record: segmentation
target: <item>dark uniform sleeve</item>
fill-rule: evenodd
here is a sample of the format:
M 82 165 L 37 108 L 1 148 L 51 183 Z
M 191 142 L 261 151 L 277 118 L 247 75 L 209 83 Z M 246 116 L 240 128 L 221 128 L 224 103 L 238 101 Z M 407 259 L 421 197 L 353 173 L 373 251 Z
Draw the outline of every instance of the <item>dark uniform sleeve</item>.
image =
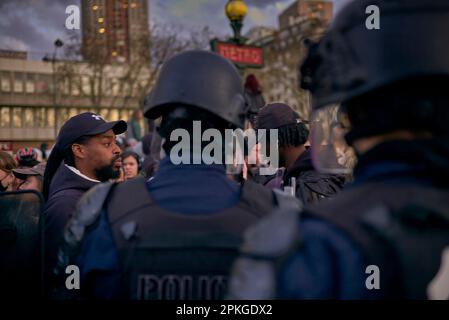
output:
M 45 258 L 46 267 L 49 272 L 55 265 L 57 252 L 63 236 L 64 229 L 70 217 L 75 210 L 77 201 L 61 196 L 51 199 L 47 204 L 45 210 Z

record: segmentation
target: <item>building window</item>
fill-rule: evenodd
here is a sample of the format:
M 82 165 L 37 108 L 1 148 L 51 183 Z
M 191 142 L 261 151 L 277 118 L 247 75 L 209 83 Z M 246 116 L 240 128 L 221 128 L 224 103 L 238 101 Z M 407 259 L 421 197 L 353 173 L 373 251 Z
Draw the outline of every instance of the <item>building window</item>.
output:
M 24 111 L 24 127 L 27 128 L 32 128 L 35 126 L 34 121 L 33 109 L 31 108 L 25 108 Z
M 119 120 L 119 111 L 116 109 L 112 109 L 111 111 L 110 109 L 109 120 L 110 121 L 115 121 Z
M 52 80 L 52 78 L 50 75 L 46 75 L 40 74 L 42 75 L 37 75 L 37 79 L 35 85 L 35 91 L 38 93 L 50 93 L 50 88 Z
M 127 109 L 121 109 L 120 112 L 120 119 L 126 121 L 130 120 L 129 119 L 129 113 Z
M 55 126 L 55 110 L 52 108 L 47 108 L 46 111 L 46 127 L 54 128 Z
M 65 77 L 62 81 L 62 91 L 64 95 L 69 95 L 70 93 L 70 85 L 69 78 Z
M 103 92 L 106 97 L 110 97 L 111 93 L 111 83 L 109 79 L 105 77 L 101 80 L 103 80 L 102 89 Z
M 44 108 L 36 108 L 35 111 L 35 121 L 36 127 L 43 128 L 45 127 L 46 123 L 45 115 L 46 109 Z
M 91 95 L 91 91 L 90 80 L 88 76 L 82 76 L 81 81 L 82 79 L 82 88 L 83 94 L 88 96 Z
M 23 84 L 23 74 L 19 73 L 14 73 L 14 92 L 19 93 L 23 92 L 24 91 Z
M 71 91 L 72 95 L 77 96 L 81 95 L 80 94 L 80 81 L 81 81 L 79 77 L 78 76 L 74 76 L 71 80 Z
M 79 109 L 74 108 L 70 108 L 69 113 L 69 118 L 70 118 L 77 115 L 79 113 L 78 110 Z
M 122 91 L 121 89 L 122 93 L 121 91 L 123 97 L 128 97 L 130 96 L 130 92 L 131 88 L 130 84 L 125 82 L 124 84 L 123 82 Z
M 111 80 L 112 88 L 112 95 L 114 96 L 118 96 L 119 94 L 120 89 L 120 85 L 118 79 L 113 79 Z
M 10 92 L 11 90 L 11 84 L 10 73 L 8 72 L 1 72 L 0 75 L 1 87 L 1 91 L 6 92 Z
M 22 118 L 23 120 L 22 113 L 22 108 L 18 107 L 20 108 L 15 107 L 17 108 L 13 108 L 12 121 L 13 127 L 16 128 L 21 128 L 22 126 Z
M 11 127 L 10 126 L 11 122 L 10 115 L 10 110 L 12 110 L 8 107 L 2 107 L 0 110 L 0 127 L 5 128 Z
M 131 119 L 133 115 L 134 111 L 135 110 L 128 110 L 128 119 Z
M 107 119 L 109 118 L 109 110 L 107 108 L 103 108 L 99 110 L 99 113 L 102 118 Z
M 58 109 L 58 127 L 60 127 L 67 121 L 69 117 L 69 113 L 67 108 L 62 108 Z
M 34 74 L 27 74 L 26 77 L 26 85 L 25 89 L 26 93 L 34 93 L 35 91 L 35 85 Z

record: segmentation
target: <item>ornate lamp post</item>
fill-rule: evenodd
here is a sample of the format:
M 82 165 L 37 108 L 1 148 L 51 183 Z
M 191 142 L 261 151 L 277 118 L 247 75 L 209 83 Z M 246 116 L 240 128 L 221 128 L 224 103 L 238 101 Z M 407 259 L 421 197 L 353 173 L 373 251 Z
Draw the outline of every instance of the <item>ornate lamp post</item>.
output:
M 230 21 L 230 25 L 233 30 L 234 34 L 232 41 L 237 44 L 243 44 L 246 40 L 241 34 L 241 30 L 243 25 L 243 21 L 247 13 L 248 9 L 246 3 L 242 0 L 229 0 L 225 7 L 225 11 L 226 15 Z

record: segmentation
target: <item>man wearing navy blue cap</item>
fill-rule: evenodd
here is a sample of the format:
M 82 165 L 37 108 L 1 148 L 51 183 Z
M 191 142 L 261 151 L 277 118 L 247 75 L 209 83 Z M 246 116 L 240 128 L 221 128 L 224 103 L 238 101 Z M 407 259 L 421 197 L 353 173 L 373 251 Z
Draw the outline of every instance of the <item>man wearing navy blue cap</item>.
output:
M 107 122 L 97 114 L 86 112 L 70 118 L 62 127 L 59 133 L 54 147 L 48 160 L 44 176 L 43 194 L 46 201 L 45 213 L 46 219 L 46 265 L 51 268 L 55 261 L 57 247 L 61 237 L 64 227 L 75 208 L 78 201 L 85 192 L 98 183 L 119 177 L 121 164 L 120 157 L 121 149 L 117 146 L 115 136 L 126 131 L 127 125 L 125 121 Z

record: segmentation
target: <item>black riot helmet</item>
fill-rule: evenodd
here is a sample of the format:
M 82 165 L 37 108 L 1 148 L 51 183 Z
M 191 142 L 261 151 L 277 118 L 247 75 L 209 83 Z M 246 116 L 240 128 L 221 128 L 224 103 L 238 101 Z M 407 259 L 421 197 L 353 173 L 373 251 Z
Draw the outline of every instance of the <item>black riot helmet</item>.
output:
M 449 118 L 449 95 L 446 88 L 449 83 L 449 44 L 446 37 L 449 26 L 449 1 L 445 0 L 422 1 L 418 0 L 356 0 L 349 3 L 340 11 L 326 33 L 318 43 L 310 43 L 308 54 L 300 69 L 301 77 L 301 87 L 312 92 L 312 120 L 311 141 L 315 146 L 313 159 L 317 168 L 327 172 L 341 173 L 348 172 L 348 166 L 353 165 L 354 154 L 348 146 L 360 138 L 375 136 L 402 130 L 439 137 L 447 135 L 449 131 L 446 123 Z M 379 19 L 379 29 L 370 29 L 370 18 Z
M 238 71 L 232 63 L 218 54 L 206 51 L 195 50 L 178 54 L 166 62 L 162 68 L 158 79 L 153 89 L 145 101 L 145 117 L 153 119 L 157 118 L 173 110 L 172 108 L 180 105 L 202 110 L 212 114 L 238 128 L 244 128 L 248 107 L 245 101 L 242 81 Z
M 413 77 L 430 76 L 449 76 L 449 43 L 448 39 L 449 21 L 449 1 L 445 0 L 359 0 L 352 1 L 343 8 L 333 22 L 329 30 L 319 42 L 309 46 L 309 53 L 301 67 L 301 87 L 310 91 L 313 96 L 313 108 L 316 109 L 334 103 L 340 103 L 390 84 Z M 380 29 L 368 29 L 366 23 L 370 14 L 366 13 L 371 5 L 379 8 Z

